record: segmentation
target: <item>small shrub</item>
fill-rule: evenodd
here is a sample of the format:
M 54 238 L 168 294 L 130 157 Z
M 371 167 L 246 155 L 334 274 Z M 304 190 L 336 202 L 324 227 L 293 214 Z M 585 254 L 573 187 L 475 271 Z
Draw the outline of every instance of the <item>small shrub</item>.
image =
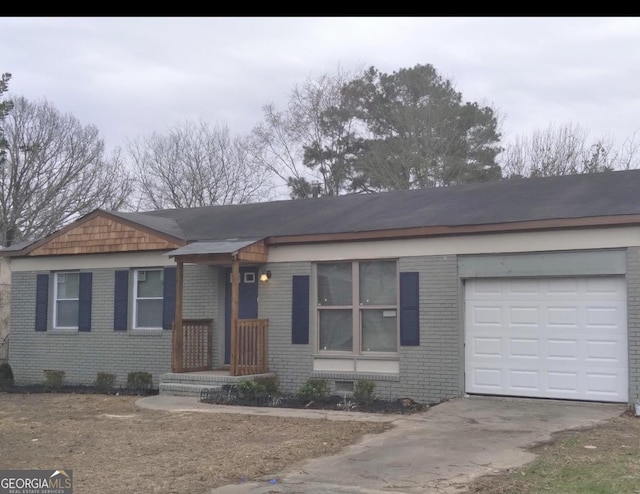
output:
M 44 385 L 47 390 L 51 392 L 55 392 L 60 391 L 63 385 L 64 380 L 65 372 L 60 370 L 44 370 L 45 378 Z
M 255 378 L 255 382 L 262 385 L 267 393 L 273 396 L 278 394 L 278 380 L 276 376 L 271 376 L 267 377 L 259 377 Z
M 11 366 L 7 363 L 2 363 L 0 366 L 0 388 L 7 386 L 12 386 L 14 383 L 14 378 Z
M 361 405 L 368 405 L 372 403 L 375 398 L 375 382 L 368 380 L 359 380 L 355 383 L 354 390 L 354 398 L 357 403 Z
M 147 372 L 129 372 L 127 378 L 127 388 L 135 391 L 139 393 L 150 390 L 152 387 L 153 383 L 151 374 Z
M 98 372 L 95 382 L 95 386 L 97 391 L 101 393 L 108 394 L 113 390 L 115 383 L 117 375 L 103 372 Z
M 258 382 L 252 380 L 242 381 L 243 382 L 238 383 L 236 387 L 239 397 L 243 399 L 254 399 L 258 396 L 268 394 L 264 385 Z
M 322 401 L 326 399 L 328 392 L 328 382 L 324 379 L 308 379 L 299 389 L 297 393 L 298 398 L 306 402 L 318 401 Z

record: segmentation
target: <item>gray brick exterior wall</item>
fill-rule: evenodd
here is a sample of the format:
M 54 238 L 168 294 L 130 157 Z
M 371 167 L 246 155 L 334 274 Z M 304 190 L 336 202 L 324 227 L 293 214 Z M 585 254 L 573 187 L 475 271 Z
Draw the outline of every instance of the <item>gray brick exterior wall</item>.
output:
M 376 394 L 380 397 L 390 399 L 408 397 L 423 403 L 431 403 L 461 395 L 461 331 L 458 318 L 459 302 L 458 294 L 457 261 L 455 256 L 406 257 L 399 261 L 399 271 L 418 271 L 420 279 L 420 332 L 421 343 L 419 347 L 401 347 L 399 351 L 400 375 L 333 372 L 313 372 L 313 345 L 291 345 L 291 293 L 292 275 L 311 274 L 311 263 L 281 263 L 268 265 L 273 275 L 267 286 L 261 286 L 259 307 L 260 317 L 269 319 L 269 370 L 277 373 L 282 391 L 294 392 L 309 378 L 326 378 L 334 391 L 336 381 L 349 381 L 361 379 L 370 379 L 376 382 Z M 311 342 L 314 337 L 313 325 L 311 331 Z
M 335 381 L 375 380 L 377 396 L 390 399 L 408 397 L 423 403 L 433 403 L 464 394 L 463 298 L 456 256 L 422 256 L 401 258 L 398 264 L 399 272 L 418 272 L 420 288 L 420 347 L 399 347 L 399 375 L 313 371 L 313 344 L 316 328 L 310 327 L 310 343 L 306 345 L 291 344 L 292 276 L 312 274 L 312 262 L 270 263 L 267 268 L 273 273 L 269 283 L 259 285 L 259 318 L 269 319 L 268 357 L 270 371 L 276 373 L 283 391 L 294 392 L 309 378 L 326 378 L 334 391 Z M 113 331 L 113 301 L 114 269 L 98 269 L 93 271 L 92 331 L 88 332 L 58 331 L 36 332 L 34 328 L 36 272 L 13 272 L 12 277 L 10 362 L 18 384 L 41 383 L 44 369 L 65 370 L 67 383 L 91 383 L 99 371 L 117 374 L 119 384 L 125 383 L 129 371 L 150 371 L 157 385 L 159 375 L 171 369 L 171 330 L 153 332 Z M 209 266 L 185 266 L 184 318 L 209 318 L 214 320 L 214 367 L 220 365 L 224 348 L 224 288 L 223 269 Z M 626 279 L 627 283 L 629 373 L 629 402 L 640 401 L 640 247 L 627 249 Z M 49 323 L 51 328 L 53 290 L 50 288 Z
M 259 312 L 258 317 L 269 319 L 268 338 L 268 354 L 269 370 L 277 374 L 281 391 L 294 392 L 311 376 L 313 368 L 313 358 L 311 342 L 307 345 L 291 344 L 292 280 L 294 275 L 311 275 L 311 265 L 308 261 L 307 262 L 283 263 L 269 264 L 268 268 L 273 274 L 268 284 L 259 286 Z
M 640 248 L 636 247 L 628 248 L 627 255 L 627 286 L 628 342 L 629 374 L 629 402 L 634 403 L 640 401 Z
M 113 313 L 115 269 L 97 269 L 93 271 L 92 325 L 90 332 L 80 332 L 73 330 L 51 330 L 53 311 L 53 275 L 50 279 L 48 332 L 35 332 L 35 296 L 36 272 L 16 272 L 12 273 L 11 328 L 11 343 L 9 359 L 17 384 L 42 383 L 43 370 L 65 370 L 65 382 L 73 384 L 90 384 L 95 380 L 97 372 L 116 373 L 118 385 L 125 385 L 128 372 L 143 371 L 152 373 L 156 386 L 161 373 L 171 371 L 171 330 L 145 331 L 113 331 Z M 218 319 L 217 268 L 205 266 L 185 266 L 185 291 L 184 318 L 214 318 L 214 331 Z M 129 311 L 131 317 L 131 297 Z
M 420 289 L 420 347 L 400 347 L 400 379 L 402 395 L 424 403 L 434 403 L 442 400 L 459 396 L 463 393 L 461 362 L 464 354 L 462 348 L 462 323 L 459 317 L 459 295 L 456 256 L 431 256 L 403 258 L 399 260 L 399 272 L 418 272 Z

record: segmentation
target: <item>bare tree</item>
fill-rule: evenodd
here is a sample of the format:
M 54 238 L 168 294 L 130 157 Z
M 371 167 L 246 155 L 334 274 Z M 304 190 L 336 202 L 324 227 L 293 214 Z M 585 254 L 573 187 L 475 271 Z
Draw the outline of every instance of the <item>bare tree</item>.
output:
M 8 115 L 13 105 L 12 100 L 0 101 L 0 166 L 3 166 L 6 159 L 6 149 L 8 144 L 4 136 L 4 120 Z M 8 84 L 11 78 L 11 73 L 3 73 L 0 77 L 0 98 L 6 92 L 8 91 Z
M 352 74 L 339 67 L 334 73 L 325 73 L 318 76 L 309 75 L 303 82 L 295 85 L 291 91 L 286 110 L 277 110 L 274 105 L 267 105 L 263 108 L 264 121 L 253 129 L 252 137 L 257 158 L 278 177 L 281 183 L 289 186 L 291 197 L 303 197 L 311 195 L 315 185 L 326 195 L 338 195 L 346 190 L 348 176 L 344 162 L 347 151 L 347 142 L 354 136 L 353 121 L 351 115 L 344 111 L 344 94 L 342 90 L 347 82 L 352 79 Z
M 128 144 L 128 153 L 132 160 L 140 197 L 139 208 L 146 209 L 182 208 L 258 202 L 271 198 L 270 174 L 260 163 L 255 161 L 247 138 L 232 137 L 226 125 L 211 125 L 202 121 L 197 122 L 187 120 L 171 128 L 165 134 L 153 133 Z
M 617 147 L 613 139 L 605 136 L 590 141 L 587 129 L 576 124 L 569 123 L 561 125 L 551 125 L 544 129 L 535 130 L 530 136 L 517 136 L 513 142 L 507 145 L 501 157 L 501 163 L 505 177 L 553 176 L 582 173 L 592 173 L 638 167 L 638 145 L 633 136 L 625 141 L 621 147 Z
M 55 107 L 46 101 L 33 103 L 20 96 L 11 100 L 11 108 L 3 121 L 4 135 L 7 144 L 5 160 L 0 168 L 0 244 L 8 246 L 20 240 L 38 238 L 58 229 L 68 222 L 97 208 L 119 209 L 125 206 L 132 190 L 132 182 L 117 153 L 110 157 L 105 156 L 104 142 L 100 137 L 97 128 L 92 125 L 83 126 L 73 115 L 60 113 Z

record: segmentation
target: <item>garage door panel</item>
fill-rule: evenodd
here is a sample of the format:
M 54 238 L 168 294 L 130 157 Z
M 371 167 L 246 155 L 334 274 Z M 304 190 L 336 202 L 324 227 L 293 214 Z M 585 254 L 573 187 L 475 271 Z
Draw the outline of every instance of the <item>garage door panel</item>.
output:
M 585 361 L 590 363 L 601 362 L 619 362 L 619 355 L 626 350 L 626 341 L 622 341 L 622 337 L 617 339 L 599 340 L 587 340 L 585 343 Z
M 508 320 L 508 324 L 512 326 L 521 326 L 538 327 L 540 323 L 540 311 L 539 307 L 533 306 L 525 306 L 519 305 L 517 306 L 513 306 L 506 308 L 509 315 Z
M 534 338 L 509 338 L 509 357 L 516 359 L 518 358 L 531 359 L 531 358 L 538 359 L 540 355 L 540 343 L 538 339 Z
M 551 338 L 547 338 L 546 343 L 546 357 L 551 360 L 560 359 L 578 360 L 579 348 L 579 343 L 576 339 L 564 338 L 566 339 Z
M 573 296 L 577 296 L 579 289 L 578 281 L 573 278 L 558 278 L 556 279 L 540 280 L 544 285 L 546 289 L 546 293 L 556 295 Z
M 602 395 L 609 396 L 614 400 L 623 391 L 620 384 L 621 378 L 621 372 L 590 372 L 585 373 L 586 381 L 586 395 L 604 396 Z M 627 375 L 625 371 L 623 375 Z
M 619 291 L 619 284 L 617 279 L 613 278 L 590 278 L 586 280 L 585 287 L 585 293 L 592 295 L 597 295 L 599 299 L 607 298 L 616 299 Z
M 467 392 L 505 395 L 627 402 L 628 392 L 626 305 L 626 289 L 623 277 L 595 278 L 470 280 L 465 285 L 465 301 L 466 305 L 465 328 L 466 386 Z
M 577 395 L 579 390 L 579 383 L 578 372 L 572 371 L 559 371 L 549 370 L 547 373 L 547 392 L 557 394 L 566 394 Z
M 493 337 L 484 337 L 480 336 L 474 338 L 473 343 L 473 352 L 476 357 L 490 356 L 491 357 L 498 357 L 503 354 L 502 347 L 502 339 Z
M 512 390 L 525 391 L 536 393 L 541 387 L 540 379 L 541 379 L 539 370 L 529 369 L 509 369 L 508 372 L 509 386 Z
M 501 306 L 488 306 L 478 305 L 473 308 L 472 320 L 474 325 L 479 326 L 487 326 L 485 325 L 500 327 L 502 326 L 502 314 L 503 310 Z
M 540 293 L 541 289 L 539 282 L 533 282 L 530 280 L 525 279 L 519 280 L 515 279 L 510 283 L 506 283 L 502 282 L 505 287 L 502 292 L 508 295 L 514 295 L 519 296 L 524 294 L 527 295 L 535 295 Z
M 586 328 L 593 327 L 599 331 L 604 329 L 608 329 L 620 332 L 621 328 L 620 328 L 618 316 L 620 312 L 620 304 L 614 305 L 598 307 L 585 307 L 586 321 Z
M 487 391 L 494 392 L 501 389 L 503 386 L 503 382 L 502 369 L 495 367 L 486 367 L 478 366 L 474 368 L 471 378 L 474 387 Z
M 577 307 L 559 306 L 561 307 L 546 307 L 546 319 L 548 327 L 577 328 L 580 326 L 579 321 L 579 311 Z

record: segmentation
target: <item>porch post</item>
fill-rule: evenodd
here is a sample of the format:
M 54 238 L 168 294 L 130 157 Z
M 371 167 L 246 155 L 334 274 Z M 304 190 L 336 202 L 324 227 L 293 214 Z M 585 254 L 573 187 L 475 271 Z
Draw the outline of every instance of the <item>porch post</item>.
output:
M 239 291 L 240 277 L 239 262 L 236 254 L 234 254 L 232 260 L 231 298 L 231 339 L 230 374 L 233 376 L 238 375 L 238 357 L 237 353 L 238 349 L 238 337 L 237 333 L 239 302 Z
M 176 291 L 175 314 L 173 329 L 173 338 L 172 355 L 173 359 L 172 364 L 172 372 L 182 372 L 183 370 L 183 261 L 177 261 L 176 280 Z

